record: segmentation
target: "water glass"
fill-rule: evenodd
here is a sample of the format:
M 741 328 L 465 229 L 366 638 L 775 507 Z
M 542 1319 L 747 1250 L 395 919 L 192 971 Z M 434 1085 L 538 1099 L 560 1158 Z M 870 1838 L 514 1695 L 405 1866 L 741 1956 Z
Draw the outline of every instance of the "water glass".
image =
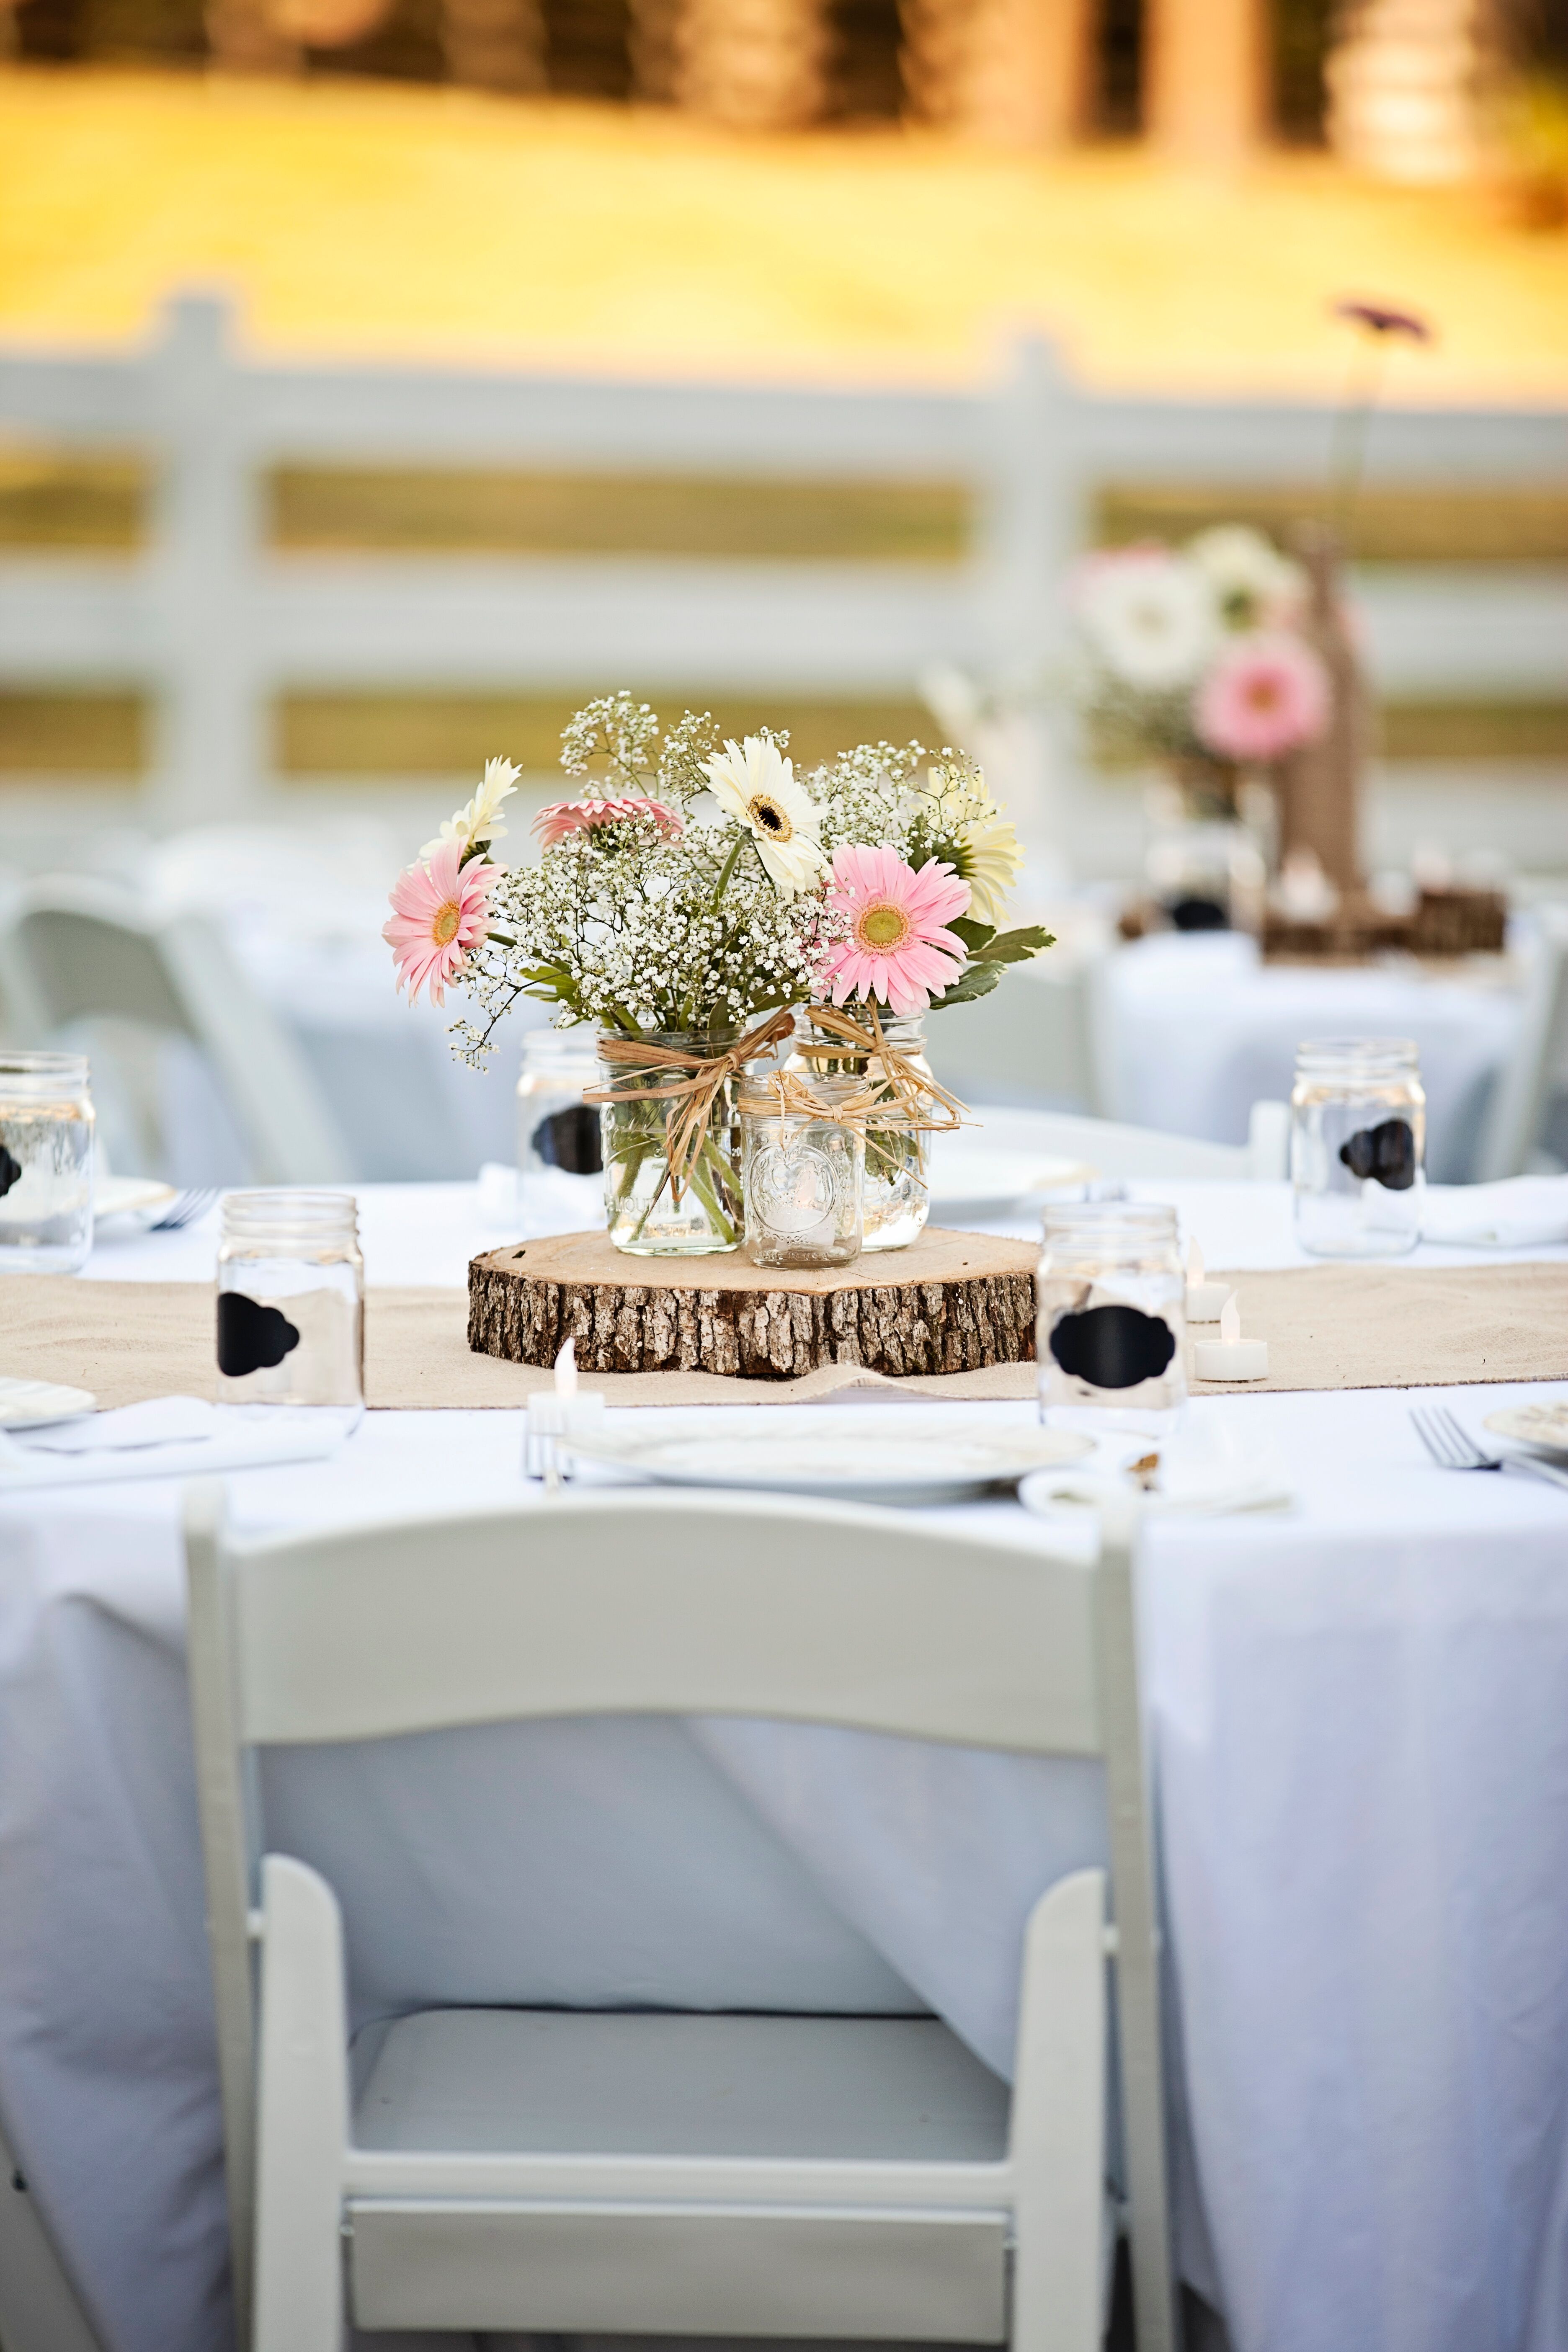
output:
M 598 1085 L 599 1068 L 592 1032 L 542 1030 L 525 1036 L 517 1090 L 519 1127 L 519 1166 L 525 1174 L 553 1168 L 582 1174 L 598 1174 L 603 1169 L 600 1111 L 584 1102 L 584 1093 Z
M 861 1250 L 865 1153 L 864 1135 L 853 1121 L 812 1115 L 810 1109 L 782 1109 L 777 1097 L 761 1089 L 740 1096 L 746 1252 L 761 1266 L 839 1265 L 853 1262 Z
M 230 1192 L 225 1196 L 217 1275 L 216 1326 L 219 1401 L 226 1405 L 361 1406 L 363 1399 L 363 1266 L 357 1236 L 356 1202 L 352 1192 L 272 1189 Z
M 0 1272 L 75 1273 L 90 1252 L 93 1234 L 94 1117 L 87 1057 L 68 1053 L 0 1052 Z
M 1044 1246 L 1037 1276 L 1037 1358 L 1041 1418 L 1055 1424 L 1099 1433 L 1117 1428 L 1158 1436 L 1173 1428 L 1185 1402 L 1185 1280 L 1177 1244 L 1176 1213 L 1173 1208 L 1121 1202 L 1085 1202 L 1052 1206 L 1044 1213 Z
M 1350 1039 L 1306 1042 L 1298 1050 L 1291 1108 L 1290 1163 L 1296 1236 L 1305 1250 L 1324 1257 L 1378 1258 L 1405 1255 L 1419 1239 L 1424 1191 L 1425 1101 L 1415 1044 L 1404 1039 Z

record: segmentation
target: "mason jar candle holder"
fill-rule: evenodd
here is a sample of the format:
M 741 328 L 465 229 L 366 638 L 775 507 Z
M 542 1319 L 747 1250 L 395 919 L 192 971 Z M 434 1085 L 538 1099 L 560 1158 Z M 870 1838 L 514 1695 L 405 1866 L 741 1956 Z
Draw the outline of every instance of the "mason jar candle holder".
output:
M 226 1406 L 363 1407 L 363 1266 L 358 1241 L 356 1199 L 349 1192 L 270 1189 L 232 1192 L 225 1196 L 217 1271 L 216 1328 L 219 1402 Z
M 1098 1202 L 1054 1206 L 1045 1212 L 1043 1249 L 1037 1281 L 1037 1344 L 1041 1418 L 1053 1424 L 1092 1431 L 1120 1429 L 1158 1436 L 1173 1427 L 1185 1402 L 1185 1275 L 1177 1250 L 1176 1212 L 1170 1207 Z
M 874 1055 L 860 1052 L 815 1024 L 809 1009 L 797 1015 L 795 1042 L 786 1067 L 834 1108 L 873 1088 L 880 1097 L 863 1116 L 865 1165 L 861 1248 L 866 1254 L 908 1247 L 922 1232 L 930 1216 L 930 1135 L 913 1121 Z M 931 1078 L 921 1015 L 879 1014 L 882 1037 L 919 1077 Z M 868 1018 L 859 1008 L 847 1008 L 859 1023 Z
M 94 1118 L 87 1057 L 61 1052 L 0 1052 L 0 1272 L 74 1273 L 85 1263 L 93 1244 Z
M 579 1174 L 599 1174 L 603 1168 L 601 1120 L 598 1109 L 584 1101 L 584 1094 L 599 1083 L 600 1066 L 590 1031 L 542 1029 L 531 1033 L 523 1039 L 517 1090 L 520 1170 L 526 1175 L 553 1169 Z
M 1408 1254 L 1419 1240 L 1425 1187 L 1424 1166 L 1426 1104 L 1415 1043 L 1397 1038 L 1308 1041 L 1299 1047 L 1291 1101 L 1290 1165 L 1296 1238 L 1314 1255 L 1342 1258 L 1384 1258 Z
M 847 1265 L 861 1254 L 865 1138 L 854 1119 L 833 1118 L 825 1105 L 815 1109 L 801 1104 L 798 1084 L 787 1106 L 764 1087 L 748 1087 L 740 1097 L 746 1253 L 757 1265 L 783 1267 Z

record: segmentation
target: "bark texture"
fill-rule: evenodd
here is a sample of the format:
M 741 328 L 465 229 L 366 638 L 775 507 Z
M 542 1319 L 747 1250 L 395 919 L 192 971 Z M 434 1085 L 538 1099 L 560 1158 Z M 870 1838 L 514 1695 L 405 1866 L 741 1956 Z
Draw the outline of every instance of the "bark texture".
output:
M 603 1235 L 558 1236 L 488 1254 L 469 1263 L 469 1349 L 538 1367 L 550 1364 L 568 1338 L 575 1338 L 577 1364 L 592 1373 L 698 1370 L 762 1380 L 786 1380 L 831 1364 L 851 1363 L 892 1375 L 953 1372 L 1033 1359 L 1035 1338 L 1034 1250 L 1025 1243 L 928 1230 L 908 1251 L 873 1255 L 844 1269 L 760 1270 L 737 1255 L 687 1261 L 629 1258 L 613 1252 Z

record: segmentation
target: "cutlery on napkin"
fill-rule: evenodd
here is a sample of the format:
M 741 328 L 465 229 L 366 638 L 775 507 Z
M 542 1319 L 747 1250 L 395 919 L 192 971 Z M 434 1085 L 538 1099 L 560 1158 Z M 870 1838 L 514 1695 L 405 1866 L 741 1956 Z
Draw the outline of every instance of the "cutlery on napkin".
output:
M 198 1399 L 172 1396 L 16 1432 L 0 1430 L 0 1495 L 21 1488 L 192 1475 L 328 1458 L 350 1433 L 341 1413 L 269 1409 L 268 1420 L 243 1418 Z
M 1522 1248 L 1568 1242 L 1568 1175 L 1557 1176 L 1525 1176 L 1470 1186 L 1428 1188 L 1422 1213 L 1422 1238 L 1425 1242 L 1458 1246 Z

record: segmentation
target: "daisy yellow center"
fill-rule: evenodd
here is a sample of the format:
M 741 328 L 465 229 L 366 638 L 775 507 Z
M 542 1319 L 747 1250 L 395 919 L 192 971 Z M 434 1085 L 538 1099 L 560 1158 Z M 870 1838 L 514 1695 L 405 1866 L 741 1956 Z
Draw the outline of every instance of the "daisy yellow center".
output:
M 912 927 L 908 917 L 901 908 L 889 902 L 875 902 L 862 912 L 856 924 L 857 938 L 861 947 L 884 953 L 900 948 L 909 936 Z
M 758 793 L 748 802 L 748 813 L 754 829 L 764 837 L 774 842 L 784 843 L 791 839 L 795 829 L 791 821 L 775 799 L 765 793 Z
M 437 913 L 432 928 L 432 938 L 437 946 L 445 947 L 455 938 L 460 924 L 460 909 L 455 901 L 447 901 Z

